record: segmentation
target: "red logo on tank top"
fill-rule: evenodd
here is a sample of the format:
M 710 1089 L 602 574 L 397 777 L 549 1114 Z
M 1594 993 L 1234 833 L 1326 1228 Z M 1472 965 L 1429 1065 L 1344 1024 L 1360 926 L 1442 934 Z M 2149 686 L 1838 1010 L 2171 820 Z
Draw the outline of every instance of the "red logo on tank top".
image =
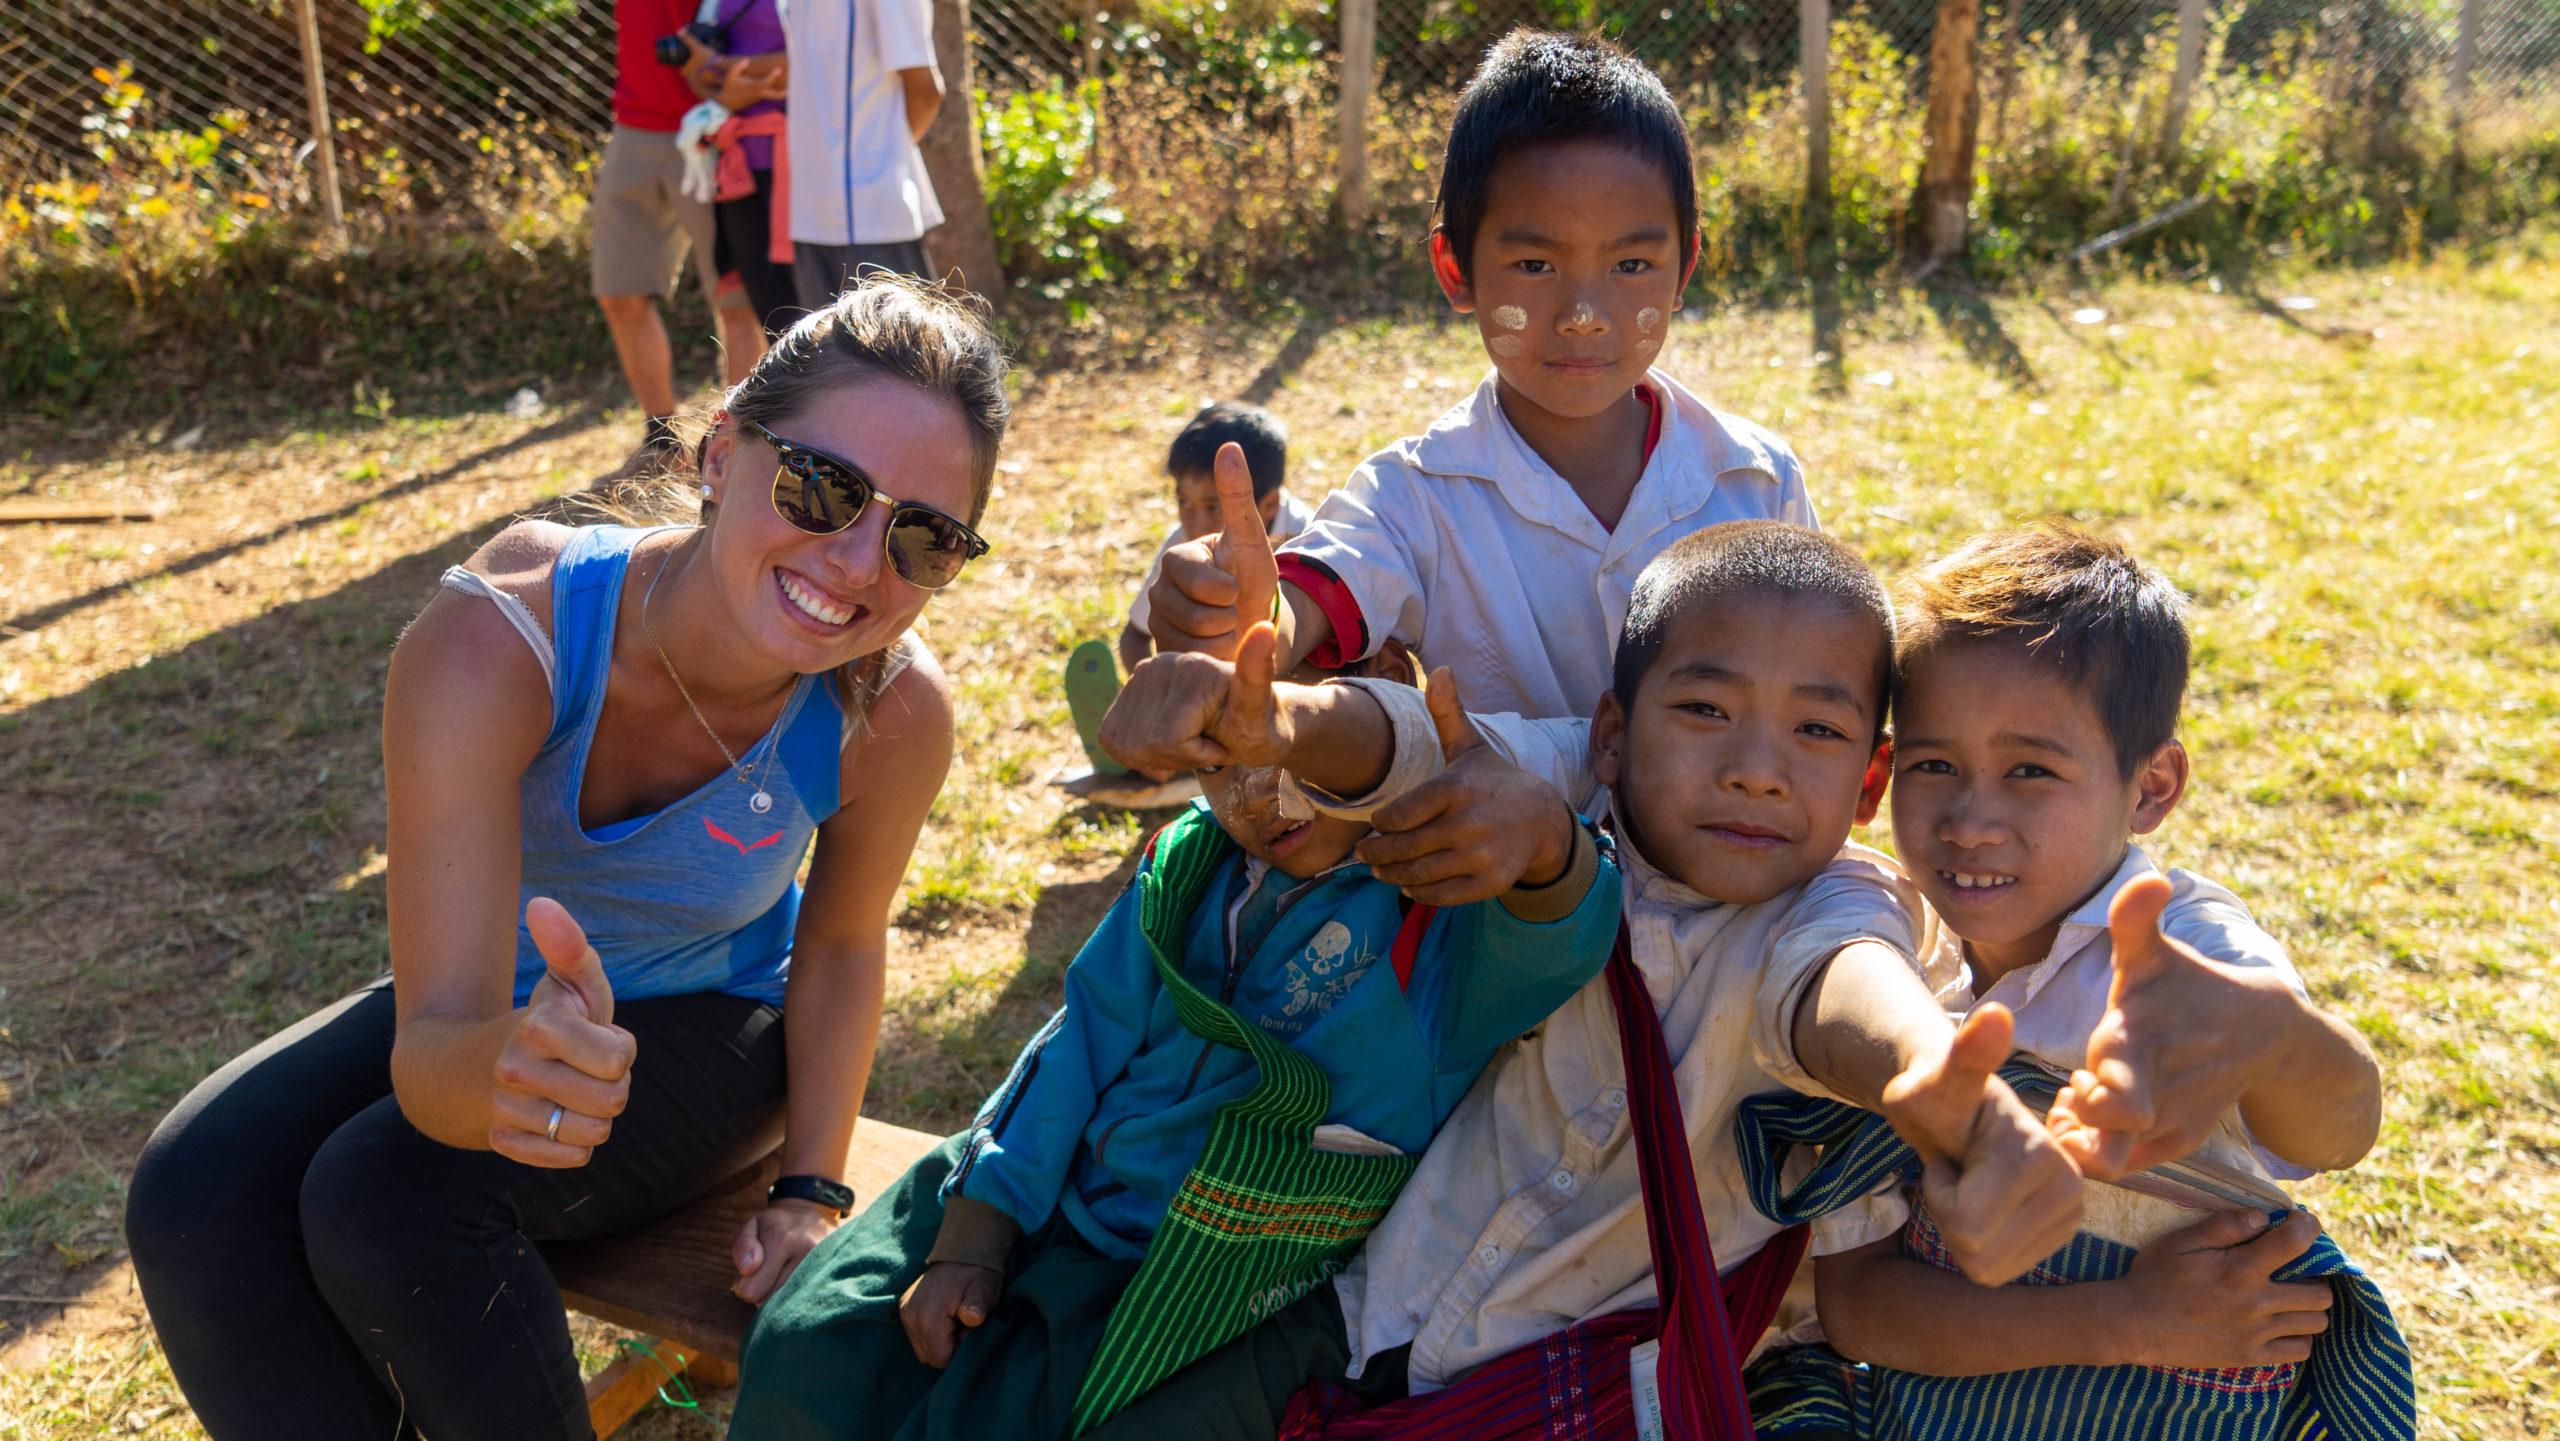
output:
M 782 832 L 778 830 L 773 834 L 751 844 L 745 842 L 705 816 L 702 821 L 710 836 L 734 847 L 743 855 L 776 843 L 782 838 Z

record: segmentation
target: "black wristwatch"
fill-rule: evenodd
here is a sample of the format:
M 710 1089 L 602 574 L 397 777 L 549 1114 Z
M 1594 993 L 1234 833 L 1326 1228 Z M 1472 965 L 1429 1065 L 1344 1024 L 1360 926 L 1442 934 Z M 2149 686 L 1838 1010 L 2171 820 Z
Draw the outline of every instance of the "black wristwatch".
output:
M 832 1210 L 842 1219 L 850 1216 L 854 1209 L 856 1194 L 852 1187 L 838 1181 L 817 1175 L 788 1175 L 780 1177 L 768 1190 L 768 1203 L 790 1200 L 806 1201 Z

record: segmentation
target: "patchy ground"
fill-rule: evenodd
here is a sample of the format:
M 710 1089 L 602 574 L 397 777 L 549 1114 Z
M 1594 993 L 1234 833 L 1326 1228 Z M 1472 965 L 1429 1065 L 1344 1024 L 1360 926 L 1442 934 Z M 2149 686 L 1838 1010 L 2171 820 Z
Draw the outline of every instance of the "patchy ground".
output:
M 2363 1169 L 2304 1189 L 2343 1244 L 2384 1278 L 2415 1340 L 2429 1436 L 2517 1438 L 2560 1430 L 2560 1038 L 2553 1026 L 2560 859 L 2560 618 L 2560 262 L 2522 247 L 2489 263 L 2313 276 L 2283 288 L 2203 281 L 1987 302 L 1956 291 L 1887 299 L 1853 318 L 1844 366 L 1807 365 L 1804 314 L 1736 311 L 1690 318 L 1665 364 L 1723 405 L 1774 425 L 1803 452 L 1826 523 L 1893 573 L 1989 525 L 2060 511 L 2128 536 L 2194 594 L 2199 647 L 2188 731 L 2199 782 L 2157 849 L 2230 882 L 2295 950 L 2317 994 L 2372 1037 L 2392 1078 L 2383 1144 Z M 579 488 L 617 462 L 636 424 L 597 386 L 553 394 L 545 415 L 507 419 L 499 393 L 421 417 L 375 388 L 320 423 L 236 400 L 181 449 L 199 419 L 140 400 L 110 424 L 0 427 L 0 494 L 164 502 L 157 523 L 0 528 L 0 1196 L 0 1437 L 198 1436 L 150 1340 L 116 1236 L 123 1179 L 154 1119 L 219 1061 L 383 967 L 381 813 L 374 723 L 388 647 L 446 566 L 518 511 Z M 929 611 L 930 637 L 961 688 L 961 753 L 910 878 L 872 1113 L 927 1130 L 960 1124 L 1058 994 L 1059 971 L 1123 878 L 1140 820 L 1078 806 L 1043 781 L 1076 753 L 1053 672 L 1071 642 L 1109 633 L 1172 508 L 1157 471 L 1165 441 L 1198 402 L 1241 392 L 1269 401 L 1292 426 L 1295 483 L 1311 495 L 1463 394 L 1482 366 L 1469 330 L 1316 316 L 1272 331 L 1148 336 L 1153 362 L 1113 374 L 1030 374 L 988 529 L 999 549 Z M 636 1435 L 715 1436 L 702 1416 L 660 1412 Z M 613 1334 L 585 1333 L 600 1365 Z

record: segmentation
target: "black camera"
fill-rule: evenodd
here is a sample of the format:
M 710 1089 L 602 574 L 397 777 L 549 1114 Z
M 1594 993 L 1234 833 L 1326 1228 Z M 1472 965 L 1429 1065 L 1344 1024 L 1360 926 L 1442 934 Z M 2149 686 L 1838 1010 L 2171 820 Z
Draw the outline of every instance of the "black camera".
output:
M 691 53 L 678 34 L 661 36 L 655 43 L 654 52 L 657 62 L 664 66 L 679 67 L 687 63 Z M 685 27 L 684 33 L 712 50 L 726 52 L 728 30 L 724 27 L 705 22 L 695 22 Z

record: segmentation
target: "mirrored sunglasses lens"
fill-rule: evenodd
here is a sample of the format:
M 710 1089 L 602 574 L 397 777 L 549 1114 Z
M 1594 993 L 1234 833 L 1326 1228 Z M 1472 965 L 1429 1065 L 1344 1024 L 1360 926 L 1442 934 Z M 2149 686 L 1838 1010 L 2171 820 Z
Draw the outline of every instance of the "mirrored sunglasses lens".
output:
M 893 517 L 886 543 L 896 573 L 912 584 L 928 589 L 939 588 L 954 579 L 970 557 L 968 539 L 961 529 L 946 518 L 919 511 L 901 510 Z
M 811 534 L 834 534 L 848 527 L 859 513 L 856 497 L 857 482 L 830 467 L 818 465 L 797 456 L 778 467 L 775 484 L 775 505 L 788 523 Z

